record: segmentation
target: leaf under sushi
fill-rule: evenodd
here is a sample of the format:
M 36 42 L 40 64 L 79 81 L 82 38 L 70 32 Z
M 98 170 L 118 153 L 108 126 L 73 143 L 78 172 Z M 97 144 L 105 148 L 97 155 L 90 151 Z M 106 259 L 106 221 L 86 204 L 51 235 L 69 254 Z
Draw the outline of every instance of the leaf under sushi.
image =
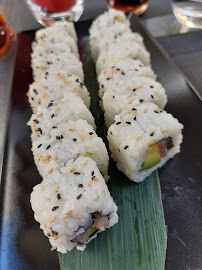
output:
M 101 270 L 106 269 L 117 270 L 121 270 L 125 269 L 130 270 L 163 270 L 165 265 L 166 247 L 167 241 L 166 230 L 161 195 L 160 185 L 157 172 L 155 172 L 144 181 L 138 184 L 136 184 L 128 180 L 125 175 L 118 171 L 114 162 L 110 160 L 109 170 L 110 180 L 108 185 L 112 196 L 119 208 L 118 212 L 119 216 L 119 223 L 105 232 L 100 233 L 97 238 L 91 241 L 83 252 L 79 251 L 75 249 L 65 254 L 58 253 L 61 270 Z M 85 57 L 83 62 L 85 77 L 85 83 L 91 95 L 91 110 L 95 118 L 97 127 L 97 132 L 98 136 L 102 137 L 106 144 L 106 128 L 104 122 L 103 114 L 99 106 L 98 91 L 98 86 L 96 78 L 95 67 L 90 54 L 89 46 L 87 46 Z

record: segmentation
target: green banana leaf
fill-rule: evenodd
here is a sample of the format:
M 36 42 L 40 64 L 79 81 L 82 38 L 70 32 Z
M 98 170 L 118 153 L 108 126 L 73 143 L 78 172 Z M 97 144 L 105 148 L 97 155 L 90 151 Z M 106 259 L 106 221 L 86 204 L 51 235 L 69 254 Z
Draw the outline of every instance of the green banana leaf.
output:
M 117 169 L 115 164 L 111 159 L 109 167 L 109 171 L 110 179 L 108 184 L 111 194 L 119 208 L 118 212 L 119 218 L 119 222 L 112 228 L 99 234 L 97 238 L 91 241 L 83 252 L 79 251 L 75 249 L 66 254 L 58 253 L 61 270 L 153 270 L 163 270 L 165 265 L 166 247 L 167 242 L 166 229 L 164 217 L 159 179 L 156 171 L 144 181 L 142 183 L 136 184 L 127 179 L 128 178 Z M 85 83 L 91 95 L 91 110 L 95 118 L 97 126 L 97 132 L 98 136 L 102 137 L 106 144 L 106 128 L 104 122 L 103 113 L 99 107 L 98 90 L 98 86 L 96 78 L 95 66 L 91 57 L 88 45 L 83 62 L 85 77 Z

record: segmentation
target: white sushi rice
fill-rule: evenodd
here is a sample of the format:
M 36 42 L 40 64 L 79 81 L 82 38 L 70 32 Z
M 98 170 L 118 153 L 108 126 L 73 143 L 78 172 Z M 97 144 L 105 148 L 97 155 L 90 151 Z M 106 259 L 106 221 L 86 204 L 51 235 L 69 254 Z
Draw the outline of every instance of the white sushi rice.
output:
M 99 97 L 102 98 L 106 90 L 111 90 L 109 89 L 114 88 L 113 84 L 117 84 L 122 80 L 127 81 L 132 79 L 135 76 L 141 76 L 148 77 L 155 80 L 156 76 L 150 66 L 145 66 L 140 60 L 136 60 L 129 58 L 128 58 L 113 66 L 103 70 L 98 77 L 99 87 Z
M 148 51 L 137 43 L 138 42 L 130 41 L 122 41 L 120 40 L 119 42 L 117 41 L 112 44 L 105 49 L 107 50 L 103 50 L 99 56 L 96 65 L 97 76 L 98 75 L 102 72 L 101 71 L 107 68 L 111 67 L 115 65 L 119 62 L 128 58 L 137 59 L 138 59 L 143 62 L 144 65 L 149 65 L 150 63 L 150 55 Z
M 93 116 L 84 103 L 80 97 L 74 93 L 68 92 L 63 95 L 60 99 L 54 100 L 50 100 L 47 107 L 41 106 L 37 106 L 37 113 L 32 115 L 30 120 L 27 124 L 31 127 L 32 133 L 32 140 L 36 139 L 41 136 L 49 136 L 51 131 L 53 127 L 57 127 L 58 124 L 65 122 L 69 120 L 77 120 L 82 119 L 87 121 L 94 129 L 96 128 Z M 43 133 L 39 132 L 43 129 Z
M 79 77 L 68 72 L 55 70 L 50 70 L 42 74 L 39 82 L 32 83 L 29 87 L 28 95 L 29 101 L 34 112 L 38 112 L 37 111 L 38 106 L 42 106 L 47 107 L 51 100 L 55 100 L 59 99 L 65 95 L 65 93 L 72 92 L 78 94 L 82 99 L 87 107 L 88 109 L 90 106 L 90 95 L 88 91 L 83 83 Z
M 157 82 L 150 78 L 144 77 L 135 76 L 129 80 L 120 80 L 119 83 L 113 82 L 110 83 L 110 87 L 107 87 L 108 90 L 105 93 L 102 99 L 103 103 L 103 108 L 105 112 L 105 117 L 106 123 L 108 127 L 113 124 L 115 115 L 120 113 L 123 109 L 127 110 L 131 103 L 135 98 L 139 99 L 141 103 L 144 102 L 152 102 L 162 108 L 166 105 L 167 101 L 167 97 L 165 93 L 165 90 L 160 83 Z
M 182 141 L 182 136 L 181 131 L 184 126 L 170 114 L 160 109 L 153 103 L 145 103 L 138 106 L 129 112 L 125 111 L 115 117 L 115 124 L 111 125 L 108 132 L 109 147 L 113 158 L 117 163 L 117 168 L 121 171 L 131 180 L 137 182 L 143 181 L 148 176 L 156 169 L 164 165 L 167 160 L 174 157 L 174 155 L 180 151 L 180 145 Z M 174 145 L 167 153 L 166 157 L 161 158 L 161 162 L 149 169 L 140 171 L 147 152 L 150 148 L 151 145 L 163 139 L 171 136 Z
M 78 158 L 76 157 L 83 156 L 90 157 L 95 160 L 99 169 L 102 173 L 105 179 L 108 180 L 108 167 L 109 159 L 107 151 L 104 143 L 101 138 L 97 136 L 92 126 L 88 124 L 86 120 L 81 120 L 73 121 L 69 120 L 68 122 L 59 123 L 55 128 L 53 126 L 48 136 L 40 136 L 37 140 L 35 134 L 32 135 L 33 144 L 32 149 L 36 165 L 42 177 L 46 177 L 47 175 L 51 174 L 53 170 L 57 169 L 58 170 L 65 165 L 68 160 Z M 41 130 L 42 135 L 46 131 L 42 129 Z
M 64 167 L 59 170 L 55 170 L 45 178 L 41 183 L 34 187 L 31 196 L 31 203 L 35 219 L 40 223 L 40 227 L 48 238 L 53 248 L 62 253 L 65 253 L 77 246 L 78 249 L 84 249 L 86 245 L 79 245 L 78 243 L 72 242 L 74 235 L 77 235 L 93 224 L 92 213 L 97 212 L 104 216 L 108 216 L 109 223 L 107 228 L 109 228 L 118 222 L 117 207 L 112 198 L 105 183 L 105 182 L 98 169 L 95 162 L 90 158 L 80 157 L 75 160 L 69 160 Z M 92 181 L 92 174 L 95 176 Z
M 61 70 L 67 72 L 69 72 L 79 77 L 82 81 L 84 80 L 84 76 L 82 67 L 82 63 L 80 62 L 79 58 L 69 51 L 63 52 L 58 55 L 52 54 L 50 54 L 47 59 L 47 57 L 43 55 L 42 56 L 36 55 L 36 57 L 32 58 L 32 62 L 33 74 L 36 81 L 41 80 L 41 76 L 42 76 L 44 72 L 49 72 L 53 70 L 57 71 Z

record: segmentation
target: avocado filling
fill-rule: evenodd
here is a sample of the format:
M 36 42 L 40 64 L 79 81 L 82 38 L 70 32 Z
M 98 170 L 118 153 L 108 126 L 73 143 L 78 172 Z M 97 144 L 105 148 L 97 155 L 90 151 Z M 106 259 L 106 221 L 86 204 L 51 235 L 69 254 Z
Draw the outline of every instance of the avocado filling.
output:
M 161 162 L 161 158 L 164 157 L 166 157 L 168 150 L 170 150 L 174 145 L 173 146 L 173 141 L 171 137 L 170 137 L 161 140 L 151 145 L 150 146 L 151 149 L 147 151 L 145 159 L 141 170 L 146 170 L 151 168 L 157 164 Z
M 103 216 L 99 213 L 96 212 L 91 215 L 91 217 L 87 223 L 84 227 L 79 227 L 79 228 L 78 232 L 76 232 L 71 236 L 74 237 L 71 241 L 74 242 L 78 243 L 79 245 L 83 245 L 87 244 L 92 237 L 99 231 L 104 231 L 109 225 L 109 220 L 107 216 Z M 89 226 L 90 224 L 90 228 Z

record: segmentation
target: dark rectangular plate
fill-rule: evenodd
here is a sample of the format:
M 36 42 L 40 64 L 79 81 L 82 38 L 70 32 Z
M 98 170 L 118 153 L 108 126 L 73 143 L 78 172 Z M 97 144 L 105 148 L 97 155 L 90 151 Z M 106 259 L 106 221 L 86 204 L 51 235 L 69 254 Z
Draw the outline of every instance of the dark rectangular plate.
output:
M 167 56 L 150 36 L 136 17 L 132 17 L 131 22 L 133 30 L 142 33 L 147 49 L 151 52 L 153 70 L 158 74 L 158 79 L 166 89 L 168 97 L 168 104 L 166 109 L 181 121 L 184 125 L 184 142 L 182 146 L 182 152 L 169 162 L 159 171 L 166 222 L 168 229 L 168 244 L 166 266 L 168 270 L 200 269 L 202 264 L 201 221 L 200 203 L 202 187 L 201 183 L 202 169 L 201 165 L 202 135 L 202 110 L 200 101 L 192 90 L 187 84 L 174 64 L 169 60 Z M 30 130 L 26 125 L 31 113 L 26 94 L 29 84 L 32 80 L 30 61 L 31 44 L 34 35 L 33 31 L 19 34 L 18 39 L 18 48 L 11 102 L 10 118 L 8 122 L 8 132 L 5 150 L 3 168 L 1 179 L 1 194 L 0 201 L 1 213 L 0 220 L 1 224 L 0 269 L 5 270 L 17 270 L 60 269 L 56 251 L 51 253 L 49 244 L 39 228 L 38 224 L 34 221 L 29 199 L 32 187 L 42 181 L 33 162 L 31 151 Z M 88 36 L 89 21 L 76 24 L 81 47 L 82 49 Z

